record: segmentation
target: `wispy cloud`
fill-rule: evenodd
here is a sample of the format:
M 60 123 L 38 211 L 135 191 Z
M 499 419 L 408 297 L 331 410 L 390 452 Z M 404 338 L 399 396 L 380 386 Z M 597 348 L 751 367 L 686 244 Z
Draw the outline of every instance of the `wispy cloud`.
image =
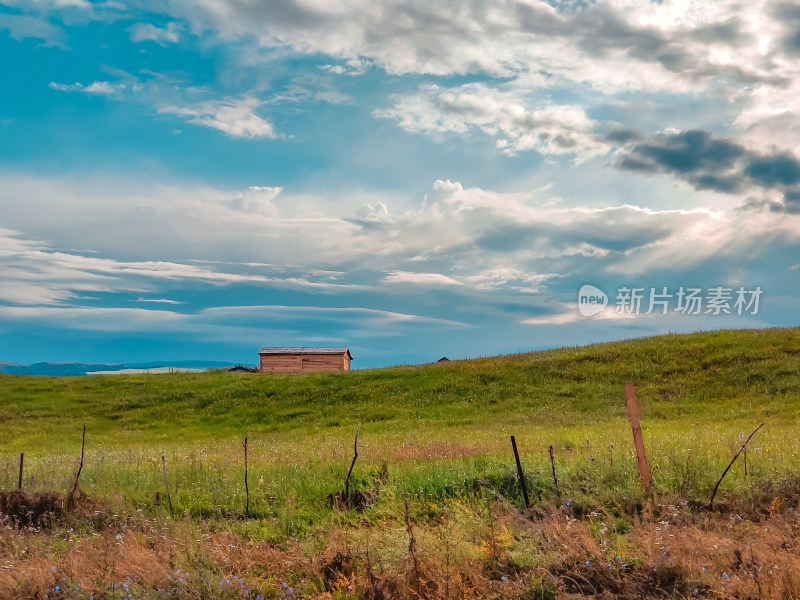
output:
M 163 46 L 174 43 L 178 43 L 180 39 L 180 33 L 181 27 L 179 23 L 175 22 L 171 22 L 162 28 L 149 23 L 137 23 L 128 29 L 130 40 L 135 43 L 137 42 L 152 41 Z
M 402 271 L 392 271 L 385 276 L 382 281 L 389 284 L 413 284 L 436 285 L 461 285 L 461 283 L 450 277 L 439 273 L 418 273 Z
M 176 305 L 183 304 L 182 302 L 169 299 L 157 298 L 140 298 L 135 299 L 136 302 L 151 303 L 158 303 Z
M 271 122 L 256 112 L 265 103 L 254 97 L 247 97 L 239 99 L 230 99 L 185 105 L 166 105 L 158 108 L 158 112 L 164 114 L 172 114 L 189 120 L 190 122 L 221 131 L 230 137 L 247 139 L 268 138 L 275 139 L 277 135 Z
M 42 17 L 17 14 L 0 13 L 0 31 L 6 30 L 12 39 L 21 40 L 29 38 L 34 38 L 42 40 L 46 45 L 55 46 L 63 46 L 66 36 L 63 30 Z
M 86 85 L 77 82 L 72 84 L 65 84 L 54 82 L 49 83 L 50 88 L 58 91 L 73 92 L 81 92 L 98 95 L 110 95 L 117 94 L 126 90 L 130 87 L 126 83 L 114 83 L 107 81 L 96 81 Z M 137 87 L 130 88 L 135 91 Z
M 180 81 L 152 72 L 148 78 L 141 78 L 115 69 L 120 78 L 116 81 L 100 80 L 85 84 L 79 82 L 71 83 L 50 82 L 49 87 L 57 91 L 104 95 L 117 100 L 153 107 L 158 114 L 173 115 L 192 123 L 217 130 L 232 138 L 249 139 L 267 138 L 272 140 L 278 136 L 269 118 L 260 113 L 268 103 L 251 94 L 245 94 L 240 97 L 213 98 L 215 94 L 210 90 L 192 87 Z M 211 96 L 212 99 L 197 101 L 198 97 Z

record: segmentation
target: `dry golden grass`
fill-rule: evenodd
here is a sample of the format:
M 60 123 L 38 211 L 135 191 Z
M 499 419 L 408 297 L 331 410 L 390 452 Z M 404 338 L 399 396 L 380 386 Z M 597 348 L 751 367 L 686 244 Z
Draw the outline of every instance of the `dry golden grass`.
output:
M 658 516 L 614 515 L 600 509 L 576 519 L 572 505 L 550 506 L 521 513 L 502 498 L 487 498 L 484 504 L 468 506 L 457 501 L 409 514 L 408 524 L 401 513 L 387 514 L 380 526 L 364 521 L 346 521 L 317 537 L 278 545 L 246 538 L 233 528 L 220 530 L 221 521 L 126 519 L 87 528 L 84 521 L 67 522 L 58 530 L 18 529 L 8 526 L 0 530 L 0 595 L 1 599 L 122 598 L 427 598 L 431 600 L 478 598 L 666 598 L 747 598 L 780 599 L 800 597 L 800 574 L 798 494 L 786 491 L 763 503 L 726 506 L 714 513 L 662 498 Z

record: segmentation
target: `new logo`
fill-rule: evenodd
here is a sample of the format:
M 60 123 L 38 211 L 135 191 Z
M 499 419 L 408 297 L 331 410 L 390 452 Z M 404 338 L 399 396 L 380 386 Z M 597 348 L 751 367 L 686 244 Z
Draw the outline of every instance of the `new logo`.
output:
M 604 310 L 608 303 L 608 297 L 604 291 L 590 284 L 585 284 L 579 289 L 578 296 L 578 309 L 581 315 L 587 317 L 592 316 Z

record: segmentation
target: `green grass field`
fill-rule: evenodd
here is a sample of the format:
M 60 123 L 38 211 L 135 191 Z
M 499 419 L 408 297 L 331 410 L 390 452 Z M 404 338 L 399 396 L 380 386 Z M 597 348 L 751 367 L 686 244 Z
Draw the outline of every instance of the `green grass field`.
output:
M 313 504 L 341 487 L 352 453 L 352 435 L 362 422 L 356 475 L 362 478 L 387 462 L 395 479 L 432 497 L 454 493 L 483 476 L 503 479 L 513 465 L 508 435 L 515 435 L 535 487 L 548 487 L 546 448 L 553 444 L 565 489 L 581 493 L 586 479 L 603 481 L 603 494 L 637 493 L 637 483 L 632 471 L 631 437 L 622 394 L 623 382 L 634 381 L 643 411 L 643 430 L 659 490 L 675 492 L 685 483 L 687 463 L 694 474 L 689 483 L 700 496 L 709 490 L 719 469 L 748 432 L 762 421 L 767 423 L 754 441 L 749 463 L 753 478 L 771 478 L 800 468 L 800 448 L 796 436 L 800 415 L 800 330 L 786 329 L 663 336 L 601 345 L 422 366 L 302 376 L 233 373 L 177 374 L 80 378 L 0 377 L 0 452 L 5 460 L 0 485 L 13 487 L 19 452 L 26 452 L 26 475 L 34 475 L 34 489 L 66 488 L 79 454 L 81 425 L 87 426 L 87 459 L 82 478 L 103 498 L 121 497 L 142 508 L 161 485 L 160 456 L 165 455 L 178 487 L 177 503 L 192 510 L 210 506 L 238 510 L 243 459 L 241 440 L 249 436 L 251 477 L 262 482 L 253 509 L 265 509 L 264 498 L 292 495 Z M 735 489 L 738 479 L 734 473 L 727 485 Z
M 765 422 L 748 449 L 748 478 L 739 460 L 721 487 L 720 499 L 747 496 L 800 475 L 800 328 L 672 335 L 544 352 L 336 374 L 278 376 L 227 372 L 76 378 L 0 377 L 0 488 L 16 488 L 19 452 L 25 452 L 25 489 L 67 491 L 77 467 L 82 426 L 86 424 L 86 458 L 80 488 L 115 512 L 165 520 L 168 509 L 155 496 L 164 490 L 160 456 L 166 457 L 175 511 L 214 529 L 224 526 L 246 538 L 282 544 L 289 540 L 320 540 L 337 527 L 401 523 L 401 498 L 410 495 L 414 519 L 435 520 L 445 506 L 485 506 L 488 495 L 520 508 L 522 504 L 509 437 L 515 434 L 533 503 L 550 506 L 559 501 L 553 494 L 547 448 L 553 444 L 563 500 L 602 511 L 643 499 L 621 387 L 633 381 L 643 412 L 642 427 L 658 495 L 670 499 L 706 501 L 719 475 L 752 429 Z M 356 489 L 372 489 L 385 462 L 390 476 L 378 499 L 363 512 L 330 510 L 325 498 L 342 489 L 353 451 L 353 435 L 360 422 L 359 451 L 351 485 Z M 241 520 L 245 505 L 243 439 L 249 437 L 250 521 Z

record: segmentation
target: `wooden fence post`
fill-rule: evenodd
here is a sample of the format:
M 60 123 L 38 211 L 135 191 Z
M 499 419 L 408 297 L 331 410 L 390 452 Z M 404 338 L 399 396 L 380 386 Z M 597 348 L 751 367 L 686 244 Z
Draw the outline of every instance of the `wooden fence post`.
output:
M 349 488 L 350 478 L 358 455 L 357 442 L 360 429 L 361 423 L 359 423 L 355 436 L 354 443 L 354 455 L 346 478 L 345 487 L 345 501 L 347 504 L 350 500 L 349 492 Z
M 511 436 L 511 441 L 516 463 L 517 471 L 521 486 L 523 494 L 526 509 L 530 507 L 529 499 L 525 480 L 524 475 L 519 457 L 514 435 Z
M 18 485 L 18 489 L 22 489 L 23 473 L 24 457 L 24 453 L 21 453 L 20 456 L 19 474 Z
M 167 494 L 168 502 L 170 510 L 171 515 L 174 519 L 174 513 L 172 504 L 170 491 L 167 473 L 165 461 L 165 457 L 162 455 L 163 479 Z
M 554 452 L 553 447 L 551 444 L 549 447 L 549 456 L 551 465 L 552 477 L 556 493 L 560 498 L 560 491 L 555 469 L 554 462 Z
M 73 487 L 71 494 L 73 497 L 76 492 L 79 483 L 79 479 L 84 463 L 85 440 L 86 426 L 84 425 L 83 427 L 81 457 L 78 471 L 76 472 L 75 479 Z
M 248 475 L 248 467 L 247 436 L 245 436 L 243 444 L 244 448 L 245 468 L 244 480 L 246 492 L 246 517 L 249 517 L 249 498 Z
M 650 467 L 648 462 L 640 424 L 641 412 L 636 398 L 634 385 L 631 383 L 624 384 L 624 392 L 628 417 L 631 425 L 639 472 L 642 485 L 649 494 L 651 511 L 655 511 L 655 495 Z

